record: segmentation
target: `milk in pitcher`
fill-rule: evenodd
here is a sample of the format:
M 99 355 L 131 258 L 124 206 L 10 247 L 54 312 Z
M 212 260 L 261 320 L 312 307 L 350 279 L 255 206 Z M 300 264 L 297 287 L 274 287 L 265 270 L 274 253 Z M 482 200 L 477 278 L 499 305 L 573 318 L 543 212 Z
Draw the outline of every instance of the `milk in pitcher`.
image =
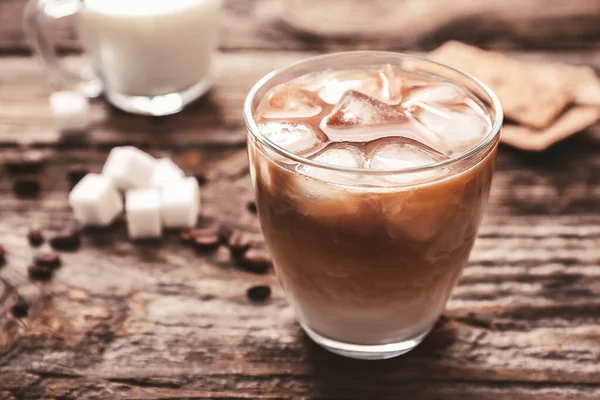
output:
M 82 44 L 90 56 L 93 68 L 108 90 L 109 98 L 112 92 L 122 96 L 136 96 L 153 97 L 193 90 L 197 93 L 206 91 L 210 84 L 211 56 L 217 46 L 217 25 L 219 21 L 220 0 L 85 0 L 81 12 L 77 14 L 77 24 Z

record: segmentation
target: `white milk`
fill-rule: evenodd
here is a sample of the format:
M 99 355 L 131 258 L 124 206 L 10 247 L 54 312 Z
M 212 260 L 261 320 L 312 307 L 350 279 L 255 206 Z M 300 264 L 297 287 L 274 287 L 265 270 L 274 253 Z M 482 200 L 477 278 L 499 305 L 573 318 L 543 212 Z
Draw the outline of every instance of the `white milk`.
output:
M 81 42 L 91 58 L 93 67 L 104 82 L 107 91 L 132 96 L 158 96 L 182 91 L 209 79 L 212 54 L 217 44 L 217 33 L 219 18 L 220 0 L 84 0 L 84 6 L 78 16 L 78 26 Z

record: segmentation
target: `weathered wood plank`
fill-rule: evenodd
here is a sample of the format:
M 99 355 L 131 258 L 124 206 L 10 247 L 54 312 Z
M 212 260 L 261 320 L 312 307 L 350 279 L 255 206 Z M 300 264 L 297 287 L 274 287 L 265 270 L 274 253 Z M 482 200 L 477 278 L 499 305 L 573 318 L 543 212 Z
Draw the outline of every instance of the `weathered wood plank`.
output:
M 406 398 L 479 400 L 483 398 L 493 400 L 531 400 L 536 399 L 561 400 L 567 398 L 590 400 L 597 398 L 598 393 L 595 389 L 572 385 L 547 386 L 510 384 L 496 385 L 483 385 L 470 382 L 448 383 L 429 383 L 425 385 L 418 381 L 409 384 L 399 383 L 392 387 L 384 386 L 370 390 L 351 381 L 345 385 L 340 381 L 328 383 L 324 380 L 315 385 L 296 382 L 290 377 L 275 376 L 269 379 L 258 380 L 254 377 L 243 376 L 233 381 L 222 378 L 211 379 L 204 377 L 196 381 L 209 389 L 189 389 L 177 387 L 177 383 L 170 385 L 161 386 L 160 382 L 154 383 L 150 380 L 121 380 L 51 378 L 46 380 L 50 393 L 58 398 L 69 400 L 74 399 L 116 398 L 123 399 L 202 399 L 206 398 L 249 399 L 309 399 L 362 399 L 367 398 L 389 399 Z M 265 394 L 264 387 L 280 389 L 277 395 Z M 238 387 L 251 388 L 246 395 L 239 395 Z M 350 387 L 353 391 L 342 395 L 340 389 Z M 355 378 L 373 380 L 372 374 Z
M 501 151 L 488 214 L 469 265 L 440 324 L 422 346 L 403 358 L 364 368 L 364 364 L 331 356 L 313 345 L 300 331 L 273 275 L 256 276 L 235 269 L 224 250 L 205 257 L 179 245 L 173 234 L 159 245 L 128 243 L 122 222 L 108 231 L 86 233 L 82 251 L 62 255 L 66 264 L 46 290 L 50 298 L 31 285 L 21 289 L 33 299 L 35 305 L 27 330 L 9 323 L 0 357 L 0 376 L 30 377 L 26 388 L 0 380 L 0 388 L 11 393 L 71 399 L 86 399 L 111 394 L 125 398 L 299 398 L 390 398 L 408 394 L 413 398 L 455 397 L 505 399 L 563 398 L 571 396 L 590 400 L 598 395 L 600 349 L 595 345 L 600 338 L 600 274 L 597 269 L 600 252 L 599 182 L 589 176 L 598 176 L 592 137 L 562 148 L 563 164 L 551 169 L 546 164 L 556 155 L 534 156 L 511 151 Z M 15 283 L 22 281 L 31 253 L 24 236 L 33 221 L 54 229 L 72 219 L 66 203 L 66 170 L 70 164 L 85 162 L 93 170 L 98 169 L 108 149 L 51 151 L 44 174 L 45 190 L 39 200 L 23 201 L 12 198 L 9 177 L 0 178 L 0 240 L 9 250 L 9 268 L 2 274 Z M 204 221 L 229 222 L 260 237 L 256 218 L 245 210 L 245 202 L 252 197 L 248 176 L 227 168 L 203 189 Z M 262 307 L 249 304 L 245 298 L 245 288 L 258 282 L 274 285 L 274 298 Z M 550 219 L 544 211 L 521 211 L 517 204 L 534 195 L 540 204 L 561 202 Z M 197 148 L 201 160 L 211 154 L 214 160 L 226 160 L 244 149 L 210 148 Z M 568 187 L 590 194 L 590 203 L 582 209 Z M 228 167 L 231 161 L 213 161 L 212 171 Z M 183 150 L 165 150 L 176 158 Z M 3 149 L 0 157 L 16 150 Z
M 127 143 L 143 146 L 168 147 L 173 148 L 194 145 L 241 145 L 244 140 L 242 125 L 242 112 L 244 99 L 252 85 L 265 74 L 277 68 L 283 67 L 316 54 L 312 52 L 248 52 L 244 53 L 221 53 L 217 56 L 215 85 L 208 95 L 178 115 L 161 118 L 154 118 L 129 115 L 114 109 L 100 99 L 92 103 L 92 126 L 86 135 L 78 138 L 64 137 L 54 128 L 48 103 L 51 87 L 41 66 L 29 57 L 0 57 L 0 146 L 12 146 L 21 143 L 55 146 L 57 142 L 62 146 L 77 147 L 97 146 L 106 147 Z M 531 60 L 565 61 L 575 64 L 590 65 L 600 70 L 600 60 L 594 52 L 582 51 L 564 51 L 560 52 L 509 52 L 515 57 Z M 78 56 L 67 59 L 67 64 L 71 66 L 81 65 L 82 61 Z
M 91 144 L 111 146 L 119 143 L 148 144 L 159 147 L 185 147 L 192 144 L 237 145 L 244 142 L 244 135 L 241 126 L 243 102 L 248 91 L 257 80 L 272 70 L 292 63 L 308 55 L 279 53 L 275 58 L 265 53 L 253 54 L 223 54 L 217 58 L 215 86 L 206 97 L 197 102 L 180 114 L 159 119 L 125 114 L 108 106 L 104 101 L 99 100 L 93 103 L 91 111 L 92 126 L 87 136 L 78 138 L 62 137 L 53 126 L 48 100 L 51 87 L 41 67 L 33 59 L 25 57 L 0 58 L 0 145 L 6 145 L 19 142 L 53 145 L 60 142 L 87 146 Z M 73 58 L 69 64 L 80 65 L 81 59 Z
M 0 399 L 65 399 L 304 398 L 523 399 L 596 399 L 600 397 L 600 271 L 600 130 L 596 127 L 537 155 L 501 147 L 488 211 L 469 264 L 440 323 L 421 346 L 401 359 L 367 364 L 330 355 L 308 340 L 296 323 L 273 274 L 253 275 L 237 269 L 224 249 L 204 256 L 180 245 L 174 232 L 160 243 L 129 243 L 122 221 L 108 230 L 86 232 L 81 251 L 62 254 L 65 265 L 50 285 L 25 284 L 25 270 L 33 254 L 24 237 L 30 225 L 38 223 L 52 231 L 73 220 L 66 201 L 69 186 L 65 176 L 69 166 L 78 162 L 97 172 L 110 148 L 117 144 L 132 143 L 158 154 L 166 154 L 184 163 L 188 172 L 205 172 L 209 179 L 203 190 L 203 224 L 228 223 L 260 239 L 258 221 L 244 206 L 252 197 L 245 158 L 241 106 L 249 87 L 264 73 L 312 54 L 305 52 L 262 52 L 226 53 L 219 55 L 217 84 L 209 96 L 178 116 L 156 119 L 129 116 L 98 102 L 93 105 L 94 125 L 85 139 L 58 142 L 46 104 L 49 88 L 42 72 L 30 58 L 0 57 L 0 161 L 17 150 L 19 142 L 47 150 L 48 162 L 41 177 L 43 190 L 38 200 L 17 200 L 10 191 L 13 178 L 0 169 L 0 242 L 9 250 L 8 267 L 0 273 L 32 301 L 33 309 L 24 326 L 5 316 L 11 302 L 0 301 Z M 593 52 L 570 51 L 555 53 L 513 53 L 522 58 L 563 60 L 600 67 L 600 61 Z M 245 296 L 245 288 L 256 283 L 269 283 L 274 289 L 273 298 L 263 305 L 250 305 Z
M 486 47 L 519 48 L 547 48 L 586 47 L 598 45 L 600 5 L 596 2 L 585 0 L 572 0 L 567 3 L 561 0 L 507 1 L 484 0 L 475 2 L 470 0 L 432 0 L 425 2 L 389 1 L 393 6 L 384 20 L 375 21 L 371 30 L 343 38 L 322 37 L 316 34 L 327 28 L 326 22 L 314 26 L 312 33 L 296 30 L 286 23 L 282 16 L 288 13 L 291 1 L 275 0 L 242 1 L 236 0 L 227 0 L 222 22 L 220 43 L 223 50 L 259 49 L 270 50 L 310 50 L 335 51 L 353 49 L 368 49 L 401 50 L 408 48 L 431 49 L 449 39 L 461 40 Z M 21 24 L 21 16 L 26 0 L 1 0 L 0 5 L 0 52 L 17 53 L 28 52 Z M 79 46 L 69 20 L 57 22 L 55 36 L 61 49 L 68 51 L 78 51 Z M 295 7 L 323 8 L 314 15 L 329 15 L 328 2 L 309 1 Z

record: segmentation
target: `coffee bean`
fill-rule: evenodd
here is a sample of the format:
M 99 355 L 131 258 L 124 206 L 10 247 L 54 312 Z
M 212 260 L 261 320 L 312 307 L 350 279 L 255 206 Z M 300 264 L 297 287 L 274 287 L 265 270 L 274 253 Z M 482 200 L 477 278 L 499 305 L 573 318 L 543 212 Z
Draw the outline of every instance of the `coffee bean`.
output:
M 217 248 L 220 244 L 219 234 L 215 229 L 209 228 L 198 228 L 196 229 L 187 229 L 183 230 L 180 234 L 180 238 L 183 244 L 187 245 L 191 245 L 193 244 L 196 249 L 200 251 L 213 250 Z
M 206 175 L 199 173 L 200 174 L 196 174 L 195 177 L 197 181 L 199 186 L 202 186 L 206 184 L 208 180 L 207 179 Z
M 252 245 L 252 242 L 247 235 L 239 231 L 234 231 L 231 235 L 228 240 L 228 245 L 232 258 L 240 259 Z
M 258 285 L 256 286 L 250 287 L 247 291 L 247 296 L 250 300 L 260 302 L 258 301 L 263 301 L 269 298 L 271 294 L 271 289 L 269 286 L 265 285 Z
M 24 298 L 20 297 L 19 297 L 16 302 L 12 305 L 11 309 L 11 313 L 14 317 L 19 318 L 24 318 L 28 316 L 29 309 L 30 307 L 26 300 Z
M 253 214 L 257 214 L 257 206 L 255 202 L 253 201 L 249 201 L 247 204 L 247 208 L 249 212 Z
M 179 238 L 180 236 L 180 241 L 185 245 L 189 245 L 193 244 L 194 240 L 193 230 L 191 229 L 183 229 L 180 233 Z
M 35 254 L 33 259 L 34 265 L 50 269 L 56 269 L 60 267 L 62 263 L 60 258 L 58 254 L 51 250 L 46 250 L 44 251 L 40 251 Z
M 265 273 L 271 268 L 272 264 L 272 260 L 269 254 L 265 250 L 255 249 L 251 248 L 244 254 L 241 260 L 241 265 L 246 271 L 260 274 Z
M 213 235 L 218 235 L 218 231 L 216 229 L 212 228 L 195 228 L 190 231 L 193 238 L 200 236 Z
M 201 251 L 205 251 L 214 250 L 218 248 L 220 244 L 219 237 L 217 233 L 213 231 L 212 233 L 208 232 L 197 235 L 194 239 L 194 249 Z
M 25 198 L 34 198 L 38 196 L 41 189 L 40 183 L 36 179 L 28 178 L 22 178 L 16 179 L 13 183 L 13 190 L 14 194 L 18 197 Z
M 219 239 L 222 245 L 228 245 L 229 240 L 233 232 L 233 230 L 229 227 L 225 225 L 221 225 L 218 230 Z
M 30 280 L 35 281 L 40 281 L 45 282 L 51 280 L 53 276 L 54 270 L 50 268 L 40 266 L 33 264 L 28 267 L 28 275 Z
M 32 173 L 39 173 L 44 165 L 45 159 L 44 155 L 39 151 L 32 150 L 24 153 L 13 156 L 4 161 L 4 166 L 7 172 L 14 175 Z
M 28 240 L 31 246 L 35 247 L 39 247 L 44 241 L 43 233 L 42 232 L 40 228 L 36 227 L 31 227 L 27 235 Z
M 6 263 L 6 251 L 3 245 L 0 244 L 0 267 L 4 266 Z
M 79 248 L 81 241 L 80 232 L 76 229 L 66 229 L 53 235 L 50 241 L 50 245 L 54 248 L 58 250 L 71 251 L 77 250 Z
M 71 185 L 73 186 L 75 185 L 88 174 L 88 170 L 84 167 L 80 165 L 75 165 L 70 167 L 67 173 L 67 178 Z

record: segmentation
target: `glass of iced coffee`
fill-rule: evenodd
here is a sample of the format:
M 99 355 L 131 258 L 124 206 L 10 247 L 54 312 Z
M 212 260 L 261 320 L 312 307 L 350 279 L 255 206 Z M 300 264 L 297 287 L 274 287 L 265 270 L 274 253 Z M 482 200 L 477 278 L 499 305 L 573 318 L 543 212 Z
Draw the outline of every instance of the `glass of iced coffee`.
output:
M 383 52 L 351 52 L 315 57 L 270 74 L 257 83 L 248 95 L 244 112 L 252 177 L 262 229 L 282 285 L 302 327 L 313 340 L 330 351 L 359 359 L 384 359 L 405 353 L 419 344 L 435 324 L 467 262 L 489 194 L 503 113 L 497 98 L 485 85 L 465 73 L 415 56 Z

